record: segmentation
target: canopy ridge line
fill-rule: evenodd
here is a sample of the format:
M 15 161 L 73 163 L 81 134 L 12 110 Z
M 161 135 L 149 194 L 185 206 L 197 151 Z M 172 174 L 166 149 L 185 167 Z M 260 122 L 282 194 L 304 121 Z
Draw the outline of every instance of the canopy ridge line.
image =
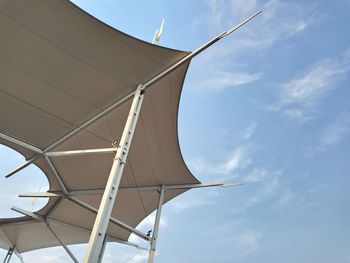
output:
M 43 156 L 43 154 L 60 145 L 68 139 L 91 124 L 122 104 L 129 99 L 134 96 L 137 90 L 134 90 L 126 95 L 122 98 L 118 100 L 114 103 L 94 116 L 59 139 L 43 150 L 35 155 L 19 166 L 5 175 L 6 178 L 10 177 L 28 166 L 35 161 Z M 262 12 L 262 9 L 240 23 L 234 27 L 220 34 L 208 42 L 178 61 L 173 64 L 144 83 L 141 88 L 143 90 L 150 88 L 152 84 L 153 84 L 160 80 L 172 72 L 185 63 L 189 61 L 196 56 L 215 43 L 225 37 L 229 35 L 251 20 Z
M 4 238 L 6 243 L 8 244 L 9 248 L 10 249 L 11 249 L 13 253 L 15 253 L 16 256 L 20 259 L 21 263 L 24 263 L 24 260 L 20 252 L 16 249 L 16 245 L 12 242 L 7 234 L 0 225 L 0 232 Z M 5 258 L 4 263 L 6 259 L 7 258 Z

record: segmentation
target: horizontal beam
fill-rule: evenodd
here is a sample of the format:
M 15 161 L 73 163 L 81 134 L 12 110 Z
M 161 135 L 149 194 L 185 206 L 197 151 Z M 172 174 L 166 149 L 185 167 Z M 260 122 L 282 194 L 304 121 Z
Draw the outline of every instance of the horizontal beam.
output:
M 151 240 L 150 239 L 147 235 L 134 228 L 129 226 L 123 222 L 119 220 L 114 218 L 115 217 L 110 217 L 110 222 L 120 227 L 129 232 L 133 233 L 139 237 L 147 241 Z M 86 203 L 73 197 L 66 196 L 66 198 L 72 202 L 93 213 L 96 214 L 98 213 L 98 209 L 97 209 Z
M 67 196 L 74 197 L 72 196 L 93 195 L 99 195 L 103 194 L 104 189 L 90 189 L 86 190 L 81 190 L 71 191 L 67 194 L 60 192 L 35 192 L 19 193 L 19 197 L 41 198 L 56 197 L 63 197 Z M 199 184 L 183 184 L 169 185 L 165 186 L 165 190 L 170 190 L 191 189 L 196 188 L 217 187 L 228 187 L 241 186 L 241 183 L 231 183 L 227 184 L 223 183 L 201 183 Z M 162 186 L 147 186 L 145 187 L 120 187 L 118 191 L 159 191 Z
M 21 193 L 17 196 L 20 197 L 24 197 L 37 198 L 41 198 L 58 197 L 63 197 L 66 195 L 62 192 L 58 193 L 48 192 L 28 192 L 26 193 Z
M 100 149 L 95 149 L 77 150 L 63 151 L 51 152 L 47 152 L 46 151 L 45 156 L 56 157 L 72 156 L 79 155 L 98 154 L 103 154 L 116 152 L 117 148 L 98 148 Z

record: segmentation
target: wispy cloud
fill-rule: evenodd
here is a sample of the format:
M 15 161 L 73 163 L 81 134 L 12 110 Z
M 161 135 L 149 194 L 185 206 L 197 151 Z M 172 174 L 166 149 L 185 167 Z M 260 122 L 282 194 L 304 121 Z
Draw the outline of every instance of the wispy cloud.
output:
M 214 202 L 210 201 L 206 198 L 200 198 L 199 196 L 195 195 L 190 195 L 192 196 L 187 196 L 185 197 L 181 196 L 176 199 L 169 204 L 169 208 L 176 213 L 182 212 L 184 210 L 195 207 L 200 206 L 207 205 Z
M 199 82 L 197 86 L 200 88 L 218 90 L 222 90 L 229 87 L 234 87 L 244 85 L 260 79 L 261 75 L 261 73 L 257 73 L 253 74 L 242 72 L 233 72 L 221 71 L 217 71 L 215 72 L 211 72 L 210 77 L 207 78 Z
M 261 231 L 257 231 L 248 226 L 246 221 L 234 221 L 232 222 L 226 222 L 218 226 L 210 227 L 206 230 L 208 238 L 211 240 L 215 240 L 214 244 L 216 250 L 227 249 L 229 244 L 230 254 L 230 262 L 241 259 L 246 256 L 255 252 L 259 249 L 260 245 L 260 241 L 263 237 L 263 233 Z M 216 240 L 218 236 L 220 239 Z M 230 245 L 234 243 L 234 246 Z
M 43 249 L 31 251 L 31 252 L 23 254 L 23 255 L 25 262 L 37 262 L 39 261 L 43 263 L 55 263 L 66 262 L 70 260 L 69 256 L 66 252 L 62 247 L 54 247 L 43 250 Z
M 243 182 L 247 184 L 253 185 L 253 184 L 257 185 L 257 189 L 254 195 L 247 200 L 244 205 L 244 209 L 261 202 L 275 195 L 280 189 L 280 181 L 282 173 L 282 170 L 274 171 L 270 171 L 263 168 L 256 168 L 243 178 Z
M 294 36 L 305 30 L 315 23 L 314 15 L 315 11 L 307 6 L 290 2 L 275 0 L 271 0 L 264 2 L 253 0 L 212 0 L 207 2 L 208 12 L 194 20 L 192 30 L 197 32 L 204 28 L 210 31 L 209 35 L 214 35 L 233 26 L 233 24 L 252 14 L 258 10 L 263 8 L 263 13 L 256 18 L 241 30 L 239 32 L 239 39 L 233 38 L 228 38 L 217 45 L 214 45 L 203 54 L 197 58 L 199 62 L 194 65 L 200 68 L 195 71 L 200 72 L 198 80 L 192 86 L 199 88 L 213 89 L 221 91 L 227 88 L 237 87 L 249 84 L 262 78 L 263 72 L 245 68 L 246 61 L 239 58 L 239 56 L 246 55 L 248 51 L 257 50 L 264 48 L 269 48 L 283 40 Z M 234 64 L 233 61 L 244 61 L 243 64 Z
M 288 188 L 281 191 L 276 195 L 276 200 L 273 204 L 272 208 L 277 212 L 282 213 L 290 213 L 291 210 L 308 210 L 312 207 L 319 206 L 323 206 L 326 200 L 329 200 L 330 196 L 333 196 L 334 194 L 327 185 L 322 184 L 318 183 L 313 183 L 313 184 L 296 188 L 297 189 Z
M 302 120 L 306 120 L 310 118 L 310 115 L 315 106 L 319 103 L 322 98 L 328 94 L 331 90 L 335 88 L 337 83 L 350 71 L 350 53 L 348 49 L 342 56 L 331 59 L 323 60 L 319 62 L 310 69 L 301 73 L 300 75 L 295 78 L 288 81 L 279 88 L 279 98 L 277 102 L 268 107 L 269 110 L 281 112 L 291 117 Z
M 245 140 L 249 140 L 254 133 L 257 127 L 258 122 L 254 122 L 250 123 L 248 127 L 242 132 L 242 138 Z
M 228 154 L 227 160 L 221 163 L 215 164 L 202 159 L 191 160 L 190 164 L 195 174 L 216 176 L 218 175 L 225 176 L 221 179 L 227 179 L 227 175 L 228 176 L 232 177 L 233 173 L 240 169 L 244 169 L 251 161 L 251 154 L 253 151 L 253 146 L 248 144 L 244 145 L 238 147 Z
M 319 149 L 322 150 L 326 150 L 326 149 L 335 145 L 339 143 L 345 138 L 350 135 L 350 113 L 348 112 L 344 112 L 340 114 L 339 114 L 335 121 L 328 126 L 324 131 L 321 138 Z
M 345 140 L 350 134 L 350 112 L 341 112 L 335 117 L 333 121 L 328 124 L 328 125 L 318 132 L 318 137 L 305 148 L 304 153 L 307 158 L 310 158 L 316 154 L 324 152 Z
M 121 262 L 136 263 L 147 262 L 148 256 L 148 251 L 138 250 L 134 248 L 121 247 L 116 244 L 111 245 L 113 246 L 107 246 L 103 259 L 103 262 L 110 263 L 117 262 L 115 261 Z
M 214 33 L 220 32 L 233 26 L 234 21 L 241 20 L 259 10 L 263 10 L 263 13 L 256 18 L 257 21 L 250 22 L 240 33 L 240 40 L 226 41 L 227 45 L 232 48 L 220 48 L 220 50 L 215 50 L 215 54 L 227 55 L 229 53 L 233 53 L 238 50 L 257 48 L 266 48 L 271 46 L 282 40 L 289 38 L 307 29 L 312 25 L 319 22 L 316 18 L 317 11 L 315 7 L 290 1 L 270 0 L 265 2 L 253 0 L 213 0 L 208 2 L 208 12 L 194 21 L 193 28 L 196 29 L 204 25 Z M 318 16 L 318 20 L 322 16 Z

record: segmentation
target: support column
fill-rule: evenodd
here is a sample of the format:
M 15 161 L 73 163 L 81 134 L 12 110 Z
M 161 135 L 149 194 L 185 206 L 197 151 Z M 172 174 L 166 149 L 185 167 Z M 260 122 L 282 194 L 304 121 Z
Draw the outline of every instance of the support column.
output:
M 5 263 L 9 263 L 12 256 L 14 252 L 14 249 L 11 247 L 8 251 L 3 262 Z
M 136 126 L 144 96 L 141 83 L 136 89 L 131 107 L 116 154 L 113 163 L 99 208 L 92 231 L 85 256 L 84 261 L 86 263 L 94 263 L 98 262 L 101 252 L 103 248 L 103 244 L 109 222 L 112 212 L 120 182 L 127 158 L 132 139 Z
M 151 247 L 150 247 L 148 263 L 153 263 L 154 261 L 156 246 L 158 235 L 159 226 L 160 222 L 161 213 L 163 202 L 165 190 L 165 186 L 163 184 L 160 191 L 160 194 L 158 206 L 156 214 L 156 217 L 154 225 L 153 233 L 151 241 Z
M 107 235 L 105 235 L 105 239 L 104 237 L 102 248 L 99 256 L 98 263 L 102 263 L 103 258 L 105 249 L 107 244 Z

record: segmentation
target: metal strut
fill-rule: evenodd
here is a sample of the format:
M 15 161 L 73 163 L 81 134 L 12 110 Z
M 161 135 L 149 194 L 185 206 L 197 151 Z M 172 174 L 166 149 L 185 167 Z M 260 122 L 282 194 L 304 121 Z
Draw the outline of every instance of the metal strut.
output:
M 24 263 L 23 257 L 22 256 L 16 248 L 16 246 L 10 239 L 7 234 L 2 228 L 0 225 L 0 233 L 5 242 L 6 243 L 7 243 L 9 247 L 9 251 L 12 250 L 10 257 L 10 258 L 8 258 L 7 254 L 3 262 L 9 262 L 9 261 L 12 256 L 13 252 L 19 258 L 21 263 Z M 10 252 L 6 253 L 9 254 L 9 253 Z
M 107 183 L 94 224 L 88 245 L 84 260 L 85 263 L 94 263 L 98 262 L 101 250 L 102 250 L 105 237 L 108 225 L 112 212 L 120 182 L 127 158 L 133 136 L 136 126 L 143 100 L 144 96 L 141 83 L 136 89 L 130 110 L 116 154 L 113 163 Z
M 158 233 L 160 221 L 161 212 L 164 198 L 165 191 L 166 189 L 164 185 L 162 185 L 160 192 L 160 194 L 157 211 L 156 213 L 156 217 L 154 225 L 153 233 L 151 241 L 151 246 L 149 252 L 149 256 L 148 263 L 153 263 L 154 261 L 155 254 L 156 250 L 156 246 L 158 235 Z
M 11 249 L 10 247 L 7 253 L 3 262 L 6 263 L 10 262 L 10 260 L 14 252 L 14 248 L 11 247 Z

